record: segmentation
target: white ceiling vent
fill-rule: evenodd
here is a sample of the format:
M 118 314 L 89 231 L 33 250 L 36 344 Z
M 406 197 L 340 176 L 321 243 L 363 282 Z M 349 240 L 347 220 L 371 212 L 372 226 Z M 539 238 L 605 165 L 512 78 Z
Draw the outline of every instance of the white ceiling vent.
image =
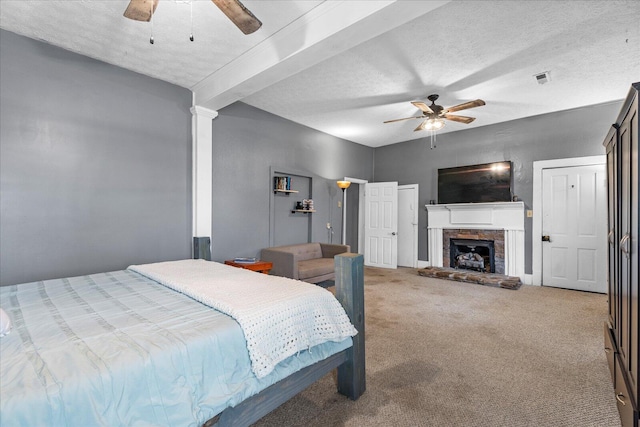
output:
M 537 74 L 534 75 L 534 76 L 538 84 L 544 84 L 550 81 L 550 75 L 549 71 L 547 71 Z

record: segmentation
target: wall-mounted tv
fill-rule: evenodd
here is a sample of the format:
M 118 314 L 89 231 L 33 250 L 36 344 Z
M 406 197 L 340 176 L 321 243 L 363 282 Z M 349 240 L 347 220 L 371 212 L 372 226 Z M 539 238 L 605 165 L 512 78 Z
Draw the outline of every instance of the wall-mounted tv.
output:
M 512 200 L 512 165 L 510 161 L 504 161 L 491 163 L 438 169 L 438 204 L 453 203 L 503 202 Z

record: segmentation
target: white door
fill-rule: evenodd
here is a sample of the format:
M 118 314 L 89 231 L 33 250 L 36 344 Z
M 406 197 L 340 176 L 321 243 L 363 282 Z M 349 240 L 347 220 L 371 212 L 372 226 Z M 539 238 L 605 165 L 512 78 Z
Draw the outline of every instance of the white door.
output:
M 370 266 L 397 269 L 397 223 L 398 201 L 398 187 L 397 182 L 386 182 L 382 183 L 365 183 L 365 265 Z
M 411 185 L 398 186 L 398 228 L 397 239 L 398 243 L 397 260 L 397 266 L 417 268 L 418 234 L 417 236 L 418 226 L 418 183 Z
M 542 285 L 594 292 L 606 293 L 607 252 L 606 229 L 607 223 L 606 218 L 606 164 L 549 169 L 542 170 L 542 236 L 533 236 L 542 239 Z

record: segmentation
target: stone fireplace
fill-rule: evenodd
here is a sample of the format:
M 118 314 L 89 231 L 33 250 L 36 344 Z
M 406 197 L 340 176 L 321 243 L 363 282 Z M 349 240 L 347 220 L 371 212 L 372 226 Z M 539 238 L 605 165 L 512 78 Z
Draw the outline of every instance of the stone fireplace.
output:
M 467 268 L 478 271 L 489 272 L 519 277 L 524 281 L 524 202 L 495 202 L 493 203 L 475 203 L 427 205 L 428 218 L 429 258 L 431 267 Z

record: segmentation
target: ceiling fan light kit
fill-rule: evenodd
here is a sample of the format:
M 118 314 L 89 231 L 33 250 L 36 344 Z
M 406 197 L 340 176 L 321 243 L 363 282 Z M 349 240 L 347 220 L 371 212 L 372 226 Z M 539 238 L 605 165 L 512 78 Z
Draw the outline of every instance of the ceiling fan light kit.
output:
M 442 129 L 445 125 L 444 121 L 442 119 L 432 118 L 425 121 L 424 121 L 422 126 L 422 130 L 431 130 L 436 131 Z
M 450 114 L 449 113 L 485 105 L 484 100 L 478 99 L 447 108 L 435 104 L 435 102 L 440 96 L 436 94 L 431 94 L 427 99 L 432 102 L 430 106 L 423 102 L 417 101 L 410 102 L 422 111 L 422 116 L 402 118 L 385 121 L 384 123 L 389 123 L 413 119 L 422 119 L 423 121 L 414 131 L 428 130 L 431 134 L 431 149 L 435 148 L 435 134 L 438 130 L 442 129 L 445 125 L 444 119 L 466 124 L 473 122 L 476 118 Z

